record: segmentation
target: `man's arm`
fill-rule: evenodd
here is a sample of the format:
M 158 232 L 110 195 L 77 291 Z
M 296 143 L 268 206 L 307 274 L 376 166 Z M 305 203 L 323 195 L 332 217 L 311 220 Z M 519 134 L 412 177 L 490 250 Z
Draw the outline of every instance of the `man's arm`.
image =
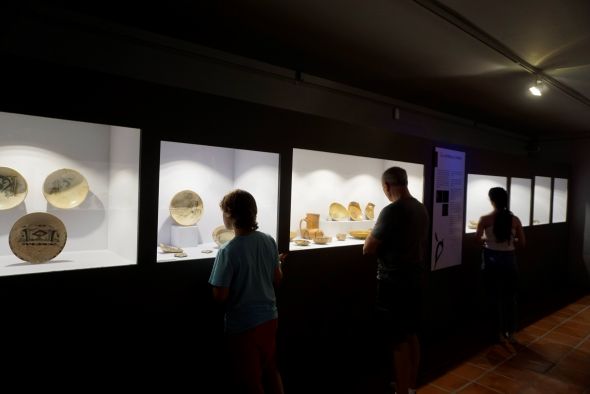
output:
M 280 263 L 275 267 L 274 272 L 273 284 L 275 288 L 278 288 L 279 287 L 283 277 L 283 273 L 281 268 Z
M 378 248 L 382 241 L 376 238 L 371 234 L 369 234 L 369 235 L 366 239 L 363 248 L 363 254 L 366 255 L 375 255 L 377 252 Z
M 229 295 L 229 288 L 227 287 L 213 286 L 212 288 L 214 300 L 220 303 L 223 303 L 228 299 Z

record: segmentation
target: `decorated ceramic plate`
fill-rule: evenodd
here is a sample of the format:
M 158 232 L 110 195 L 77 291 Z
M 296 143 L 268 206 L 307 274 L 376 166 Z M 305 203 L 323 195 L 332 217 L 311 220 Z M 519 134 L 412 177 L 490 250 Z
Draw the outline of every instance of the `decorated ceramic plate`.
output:
M 353 201 L 349 203 L 348 210 L 351 219 L 357 221 L 363 220 L 363 216 L 359 203 L 355 201 Z
M 65 168 L 54 171 L 46 177 L 43 187 L 43 193 L 47 201 L 52 205 L 58 208 L 69 209 L 79 206 L 87 197 L 89 190 L 89 186 L 84 176 L 75 170 Z
M 231 240 L 235 237 L 235 233 L 234 230 L 227 229 L 224 225 L 222 225 L 215 228 L 212 233 L 212 237 L 215 243 L 219 246 L 223 245 Z
M 330 204 L 329 209 L 329 215 L 330 219 L 337 221 L 344 220 L 348 220 L 349 218 L 349 213 L 346 207 L 339 203 L 335 202 L 334 202 Z
M 26 197 L 28 188 L 26 181 L 22 175 L 12 168 L 6 167 L 0 167 L 0 210 L 5 210 L 13 208 L 19 205 Z
M 360 239 L 366 239 L 370 233 L 370 231 L 368 230 L 356 230 L 354 231 L 350 231 L 349 233 L 353 238 Z
M 188 226 L 196 224 L 200 219 L 203 213 L 204 208 L 202 199 L 197 193 L 191 190 L 184 190 L 175 194 L 170 203 L 170 215 L 174 220 L 177 223 L 184 226 Z
M 62 221 L 55 216 L 44 212 L 36 212 L 21 217 L 13 226 L 9 235 L 9 245 L 13 253 L 19 258 L 25 261 L 33 263 L 41 263 L 49 261 L 61 253 L 66 243 L 67 238 L 67 234 L 65 226 Z

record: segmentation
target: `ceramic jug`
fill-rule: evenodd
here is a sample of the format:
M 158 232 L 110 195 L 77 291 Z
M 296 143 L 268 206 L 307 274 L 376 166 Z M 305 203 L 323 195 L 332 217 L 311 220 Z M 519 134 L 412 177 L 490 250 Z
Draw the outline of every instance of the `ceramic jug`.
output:
M 315 213 L 307 213 L 305 218 L 300 219 L 299 228 L 302 238 L 310 239 L 313 238 L 311 235 L 315 235 L 319 228 L 319 219 L 320 215 Z M 306 224 L 305 228 L 302 227 L 304 221 Z

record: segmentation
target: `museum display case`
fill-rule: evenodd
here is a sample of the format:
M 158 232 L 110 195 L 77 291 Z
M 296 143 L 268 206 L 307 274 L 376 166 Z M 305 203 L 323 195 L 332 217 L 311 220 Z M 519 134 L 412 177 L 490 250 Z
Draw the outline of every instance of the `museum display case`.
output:
M 233 232 L 226 229 L 223 225 L 222 212 L 219 205 L 224 195 L 235 189 L 242 189 L 251 193 L 257 201 L 259 230 L 277 238 L 279 154 L 273 153 L 173 142 L 163 140 L 160 145 L 160 160 L 158 218 L 158 244 L 156 248 L 156 262 L 164 262 L 214 258 L 221 245 L 233 238 Z
M 533 211 L 532 225 L 548 224 L 550 221 L 551 193 L 551 177 L 535 176 L 534 196 Z
M 507 188 L 507 177 L 473 174 L 467 174 L 466 220 L 465 229 L 466 233 L 472 233 L 476 231 L 478 221 L 480 217 L 494 211 L 488 196 L 489 189 L 495 187 Z
M 553 183 L 553 195 L 552 218 L 552 223 L 557 223 L 566 222 L 567 218 L 567 211 L 568 189 L 568 179 L 562 178 L 554 178 Z
M 0 112 L 0 276 L 112 266 L 137 264 L 139 157 L 140 133 L 138 129 Z
M 532 179 L 526 178 L 520 178 L 514 177 L 510 179 L 510 209 L 520 220 L 523 227 L 530 226 L 530 217 L 532 198 Z
M 422 164 L 299 149 L 294 149 L 291 193 L 290 250 L 301 250 L 363 244 L 383 207 L 390 203 L 382 192 L 381 175 L 388 167 L 397 166 L 407 169 L 408 177 L 408 186 L 412 195 L 423 202 L 424 180 L 424 168 Z

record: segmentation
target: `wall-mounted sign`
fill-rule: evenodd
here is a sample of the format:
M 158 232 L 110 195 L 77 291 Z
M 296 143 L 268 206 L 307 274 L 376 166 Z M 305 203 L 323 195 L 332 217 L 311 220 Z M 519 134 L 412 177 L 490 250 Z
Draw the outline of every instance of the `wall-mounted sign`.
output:
M 461 264 L 463 226 L 465 174 L 465 152 L 450 150 L 436 147 L 435 152 L 435 161 L 433 211 L 431 270 L 435 270 Z

